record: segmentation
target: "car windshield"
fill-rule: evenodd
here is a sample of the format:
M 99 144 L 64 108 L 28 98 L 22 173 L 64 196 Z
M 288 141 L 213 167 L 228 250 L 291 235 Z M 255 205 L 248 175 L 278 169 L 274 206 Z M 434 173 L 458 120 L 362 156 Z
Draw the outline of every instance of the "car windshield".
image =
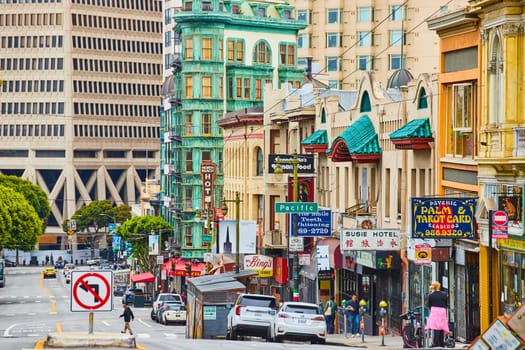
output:
M 159 298 L 160 301 L 172 301 L 179 302 L 180 300 L 180 298 L 173 295 L 161 295 Z
M 293 305 L 288 305 L 283 311 L 290 313 L 312 314 L 319 314 L 319 309 L 316 307 L 312 307 Z
M 266 307 L 275 308 L 276 304 L 275 299 L 271 298 L 267 298 L 254 296 L 245 296 L 241 299 L 240 304 L 242 306 L 253 306 Z
M 166 310 L 177 311 L 181 311 L 185 310 L 185 307 L 181 305 L 167 305 L 166 308 Z

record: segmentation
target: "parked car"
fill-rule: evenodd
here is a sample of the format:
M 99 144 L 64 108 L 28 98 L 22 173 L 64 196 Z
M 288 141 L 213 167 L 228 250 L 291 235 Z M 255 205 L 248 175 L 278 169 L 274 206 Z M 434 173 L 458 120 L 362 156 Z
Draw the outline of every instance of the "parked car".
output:
M 51 278 L 56 278 L 56 269 L 53 267 L 46 267 L 43 272 L 43 277 L 44 279 Z
M 8 267 L 15 267 L 17 266 L 16 262 L 6 259 L 4 259 L 5 266 Z
M 251 294 L 240 294 L 237 299 L 234 305 L 230 310 L 227 317 L 227 330 L 226 339 L 237 340 L 238 336 L 253 336 L 265 338 L 267 341 L 272 340 L 272 330 L 275 319 L 277 304 L 275 297 L 267 295 Z
M 161 324 L 167 325 L 171 323 L 186 323 L 187 312 L 185 306 L 181 304 L 170 303 L 164 305 L 160 307 L 157 318 L 159 319 Z
M 183 304 L 182 299 L 180 295 L 175 293 L 159 293 L 155 301 L 153 302 L 151 314 L 151 319 L 156 321 L 157 317 L 157 311 L 159 307 L 160 307 L 162 302 L 169 301 L 176 302 L 180 304 Z
M 157 321 L 159 324 L 161 319 L 160 316 L 165 307 L 169 305 L 184 305 L 177 301 L 169 300 L 171 301 L 162 301 L 158 307 L 156 312 L 155 313 L 155 317 L 151 319 L 153 319 Z
M 125 285 L 116 285 L 116 287 L 114 289 L 113 295 L 116 296 L 123 296 L 126 290 L 127 286 Z
M 64 267 L 64 262 L 63 260 L 60 260 L 56 261 L 54 265 L 55 269 L 63 269 Z
M 326 341 L 326 321 L 324 316 L 316 304 L 300 302 L 285 302 L 277 313 L 273 327 L 272 336 L 273 340 L 277 342 L 281 342 L 285 340 L 310 341 L 313 345 L 315 343 L 324 344 Z
M 123 297 L 122 298 L 122 303 L 125 304 L 133 304 L 133 300 L 134 296 L 139 295 L 144 295 L 144 291 L 140 288 L 128 288 L 124 293 Z
M 66 274 L 77 267 L 76 266 L 76 265 L 69 263 L 64 265 L 63 272 L 64 276 L 68 275 Z

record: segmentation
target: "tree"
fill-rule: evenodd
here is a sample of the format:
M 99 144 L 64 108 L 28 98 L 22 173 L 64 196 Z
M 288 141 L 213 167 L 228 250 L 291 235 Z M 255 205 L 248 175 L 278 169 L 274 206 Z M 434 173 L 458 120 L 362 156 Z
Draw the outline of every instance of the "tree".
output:
M 22 194 L 25 198 L 34 208 L 38 215 L 42 219 L 47 219 L 51 212 L 51 210 L 47 196 L 47 194 L 37 185 L 29 181 L 16 176 L 10 175 L 6 175 L 0 174 L 0 185 L 2 185 L 13 188 L 17 192 Z
M 43 222 L 35 209 L 24 196 L 11 187 L 0 185 L 0 202 L 3 207 L 7 208 L 10 219 L 10 223 L 4 228 L 8 231 L 0 233 L 0 239 L 3 243 L 2 246 L 11 249 L 20 249 L 24 251 L 29 251 L 35 248 L 39 238 L 42 235 L 44 227 Z M 7 224 L 9 220 L 4 217 L 4 210 L 0 209 L 0 214 Z
M 158 272 L 158 265 L 156 261 L 156 256 L 149 255 L 149 236 L 152 234 L 156 234 L 160 236 L 159 241 L 162 247 L 166 243 L 173 234 L 173 229 L 170 224 L 160 217 L 156 216 L 138 216 L 130 219 L 117 228 L 117 234 L 121 236 L 126 241 L 132 244 L 135 256 L 138 260 L 140 266 L 143 266 L 143 270 L 147 272 L 152 272 L 155 276 Z
M 114 207 L 110 200 L 103 200 L 99 201 L 94 201 L 76 211 L 71 218 L 76 221 L 76 231 L 80 234 L 85 235 L 87 243 L 91 246 L 93 257 L 94 249 L 99 241 L 105 236 L 108 223 L 115 221 L 118 222 L 123 222 L 131 217 L 131 207 L 127 205 L 122 205 Z M 64 232 L 68 232 L 71 227 L 69 220 L 65 220 L 62 224 L 62 228 Z

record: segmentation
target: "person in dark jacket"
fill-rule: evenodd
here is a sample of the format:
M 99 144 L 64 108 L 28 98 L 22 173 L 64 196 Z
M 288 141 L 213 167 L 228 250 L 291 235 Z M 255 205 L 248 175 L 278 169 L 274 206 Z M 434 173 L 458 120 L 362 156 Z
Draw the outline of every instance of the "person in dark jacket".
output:
M 131 335 L 134 335 L 130 326 L 130 322 L 134 320 L 134 315 L 130 307 L 129 307 L 126 302 L 124 305 L 123 303 L 124 310 L 122 314 L 120 315 L 121 319 L 123 316 L 125 322 L 124 329 L 121 333 L 125 334 L 128 329 Z
M 347 313 L 349 317 L 349 321 L 350 331 L 352 335 L 352 337 L 358 337 L 360 336 L 359 331 L 360 333 L 360 321 L 359 306 L 357 296 L 354 292 L 350 301 L 348 301 L 347 309 Z
M 430 309 L 430 313 L 427 324 L 425 328 L 426 331 L 433 330 L 433 342 L 432 347 L 444 347 L 444 334 L 448 334 L 449 330 L 447 312 L 447 294 L 440 290 L 441 284 L 435 280 L 430 286 L 430 293 L 428 297 L 428 306 Z

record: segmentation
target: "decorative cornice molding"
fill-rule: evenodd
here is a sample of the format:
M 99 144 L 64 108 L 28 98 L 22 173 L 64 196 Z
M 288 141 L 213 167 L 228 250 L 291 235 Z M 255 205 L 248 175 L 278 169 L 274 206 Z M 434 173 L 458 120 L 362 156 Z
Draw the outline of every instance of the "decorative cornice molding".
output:
M 523 24 L 520 22 L 507 22 L 509 23 L 504 23 L 501 25 L 501 29 L 502 33 L 504 36 L 511 35 L 515 35 L 520 34 L 523 30 Z

